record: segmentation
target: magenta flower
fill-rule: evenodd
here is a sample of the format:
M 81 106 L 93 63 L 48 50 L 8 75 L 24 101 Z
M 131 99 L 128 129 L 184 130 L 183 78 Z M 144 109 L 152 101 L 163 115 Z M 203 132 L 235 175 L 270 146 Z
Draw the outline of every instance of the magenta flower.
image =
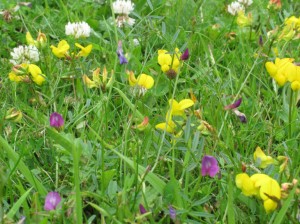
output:
M 208 176 L 213 177 L 219 172 L 219 168 L 217 160 L 213 156 L 205 155 L 202 160 L 202 164 L 201 171 L 202 176 L 210 175 Z
M 189 52 L 188 47 L 181 56 L 180 59 L 183 60 L 187 60 L 189 57 Z
M 141 214 L 143 214 L 147 213 L 146 209 L 145 208 L 142 204 L 139 204 L 139 209 Z
M 125 57 L 123 53 L 122 45 L 122 41 L 119 41 L 118 43 L 117 54 L 119 58 L 120 62 L 120 64 L 124 64 L 128 63 L 128 61 Z
M 55 210 L 60 202 L 61 201 L 61 197 L 60 197 L 59 193 L 55 192 L 49 192 L 46 197 L 44 207 L 45 210 L 48 211 Z
M 64 124 L 64 120 L 61 114 L 57 113 L 58 112 L 53 112 L 50 116 L 50 126 L 55 128 L 59 128 L 58 129 L 62 127 Z
M 242 102 L 242 98 L 240 98 L 232 104 L 228 105 L 224 107 L 225 110 L 234 109 L 235 109 L 240 106 L 241 102 Z

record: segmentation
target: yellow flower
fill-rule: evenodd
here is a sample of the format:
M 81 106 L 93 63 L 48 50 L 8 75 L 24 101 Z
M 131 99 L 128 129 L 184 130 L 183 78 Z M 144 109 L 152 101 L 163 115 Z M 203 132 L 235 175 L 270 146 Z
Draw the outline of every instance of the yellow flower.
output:
M 18 65 L 14 66 L 12 70 L 9 74 L 9 79 L 12 81 L 16 82 L 20 82 L 25 80 L 28 79 L 27 72 L 27 67 L 28 65 L 24 63 L 20 64 L 22 65 Z
M 170 113 L 168 112 L 166 116 L 166 122 L 160 123 L 155 126 L 156 129 L 159 129 L 167 132 L 173 134 L 175 133 L 176 125 L 174 121 L 173 122 L 172 117 Z
M 135 76 L 133 72 L 131 71 L 127 71 L 128 76 L 129 74 L 128 78 L 130 86 L 136 86 L 136 85 L 148 90 L 148 89 L 152 88 L 154 84 L 154 80 L 151 76 L 144 74 L 139 75 L 137 78 Z
M 52 51 L 55 56 L 59 58 L 63 58 L 67 56 L 68 55 L 68 51 L 70 47 L 66 40 L 61 40 L 58 44 L 58 46 L 56 47 L 52 45 L 51 46 Z
M 268 72 L 272 78 L 274 78 L 277 83 L 281 86 L 282 86 L 287 82 L 288 78 L 288 72 L 291 68 L 292 70 L 293 63 L 292 63 L 294 59 L 290 58 L 286 58 L 280 59 L 281 58 L 276 58 L 275 61 L 275 63 L 271 62 L 266 62 L 265 66 Z
M 194 105 L 194 101 L 193 101 L 190 99 L 184 99 L 179 102 L 179 103 L 174 99 L 170 99 L 169 102 L 171 112 L 171 116 L 172 115 L 184 116 L 184 110 Z
M 299 30 L 300 26 L 300 18 L 296 18 L 297 17 L 293 16 L 290 17 L 284 20 L 286 21 L 284 22 L 286 26 L 287 25 L 292 26 L 294 28 L 298 28 Z
M 300 66 L 297 66 L 293 64 L 287 68 L 286 71 L 288 81 L 291 82 L 291 86 L 292 90 L 296 91 L 300 89 Z
M 172 55 L 168 52 L 165 50 L 158 50 L 158 62 L 161 67 L 161 69 L 163 72 L 167 72 L 171 69 L 175 71 L 177 74 L 180 63 L 180 59 L 181 53 L 180 53 L 178 48 L 175 48 L 175 53 Z
M 38 66 L 33 64 L 29 64 L 28 66 L 28 70 L 31 75 L 33 81 L 38 85 L 42 85 L 42 84 L 45 80 L 45 75 L 43 75 L 41 70 Z
M 250 178 L 246 173 L 243 173 L 236 175 L 236 180 L 235 178 L 236 186 L 241 189 L 244 195 L 249 196 L 257 195 L 258 192 L 254 185 L 253 181 Z
M 267 175 L 263 174 L 255 174 L 250 177 L 246 174 L 245 173 L 241 173 L 236 176 L 236 183 L 237 187 L 241 189 L 244 195 L 249 196 L 255 195 L 255 196 L 263 200 L 264 207 L 266 212 L 268 213 L 275 210 L 277 208 L 279 201 L 281 197 L 281 190 L 279 185 L 278 182 Z
M 266 156 L 265 154 L 260 147 L 257 147 L 254 153 L 254 161 L 256 162 L 258 161 L 260 169 L 261 168 L 266 168 L 268 165 L 273 164 L 275 163 L 274 159 L 270 156 Z
M 47 42 L 47 39 L 45 34 L 39 31 L 38 36 L 36 40 L 34 40 L 29 31 L 28 33 L 27 31 L 26 36 L 26 41 L 29 45 L 33 45 L 39 48 L 42 47 L 44 47 L 46 42 Z
M 4 119 L 7 120 L 9 120 L 13 122 L 20 122 L 23 116 L 22 117 L 22 113 L 21 111 L 16 109 L 17 108 L 13 108 L 9 109 L 6 113 L 6 115 Z
M 268 213 L 275 210 L 281 197 L 281 190 L 279 185 L 278 182 L 267 175 L 263 174 L 255 174 L 250 177 L 250 179 L 254 182 L 255 188 L 256 186 L 259 190 L 259 196 L 264 202 L 264 207 L 267 213 Z
M 253 22 L 252 14 L 250 12 L 246 17 L 244 11 L 243 12 L 242 10 L 238 12 L 237 20 L 237 24 L 241 27 L 251 26 Z
M 108 75 L 108 73 L 106 67 L 104 67 L 102 74 L 102 79 L 101 81 L 100 72 L 100 68 L 98 67 L 97 69 L 93 71 L 92 77 L 92 81 L 87 75 L 83 75 L 83 81 L 85 85 L 89 88 L 100 88 L 103 90 L 105 90 L 105 88 L 110 86 L 112 82 L 113 76 L 113 72 L 112 70 L 112 75 L 107 83 Z
M 90 53 L 92 49 L 93 45 L 92 47 L 92 44 L 87 45 L 89 46 L 84 47 L 78 43 L 75 43 L 75 46 L 81 49 L 77 55 L 79 57 L 87 57 Z

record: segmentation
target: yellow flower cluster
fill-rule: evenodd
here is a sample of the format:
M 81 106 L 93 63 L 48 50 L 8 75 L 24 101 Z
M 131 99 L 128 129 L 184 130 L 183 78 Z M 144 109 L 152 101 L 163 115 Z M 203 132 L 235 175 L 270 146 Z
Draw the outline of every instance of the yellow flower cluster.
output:
M 270 62 L 266 62 L 265 66 L 267 70 L 267 71 L 274 80 L 281 86 L 283 86 L 288 80 L 291 84 L 291 88 L 295 91 L 299 90 L 300 88 L 300 66 L 295 66 L 297 65 L 293 64 L 294 59 L 290 58 L 285 58 L 281 59 L 276 57 L 275 62 L 276 63 Z
M 241 189 L 243 194 L 247 196 L 255 196 L 260 199 L 263 200 L 263 204 L 266 212 L 269 213 L 275 210 L 277 207 L 281 197 L 281 190 L 279 185 L 277 181 L 274 179 L 265 174 L 255 174 L 250 177 L 245 173 L 241 173 L 236 176 L 235 183 L 236 181 L 236 186 Z
M 9 78 L 11 81 L 20 82 L 28 82 L 31 80 L 38 85 L 42 85 L 42 84 L 45 80 L 45 76 L 37 65 L 33 64 L 27 64 L 23 63 L 23 64 L 15 66 L 9 74 Z
M 58 43 L 57 47 L 52 45 L 51 46 L 52 52 L 56 57 L 61 58 L 70 58 L 69 52 L 70 46 L 66 40 L 62 40 Z M 89 46 L 84 47 L 78 43 L 75 43 L 75 46 L 81 49 L 77 54 L 76 57 L 87 57 L 90 53 L 92 49 L 92 44 L 87 45 Z
M 242 10 L 238 12 L 237 21 L 236 19 L 237 24 L 241 27 L 244 27 L 251 26 L 253 22 L 253 18 L 251 13 L 247 13 L 249 14 L 246 16 L 244 11 Z
M 92 80 L 86 75 L 84 74 L 82 78 L 85 85 L 89 88 L 100 88 L 104 91 L 106 88 L 111 86 L 113 78 L 113 71 L 111 72 L 111 76 L 108 81 L 108 73 L 106 68 L 105 66 L 103 70 L 101 76 L 100 75 L 100 68 L 98 67 L 97 69 L 93 71 L 92 76 Z M 101 78 L 102 75 L 102 80 Z
M 172 116 L 184 116 L 184 110 L 194 105 L 194 101 L 193 101 L 190 99 L 184 99 L 179 102 L 178 102 L 174 99 L 170 99 L 169 102 L 170 108 L 167 113 L 166 118 L 166 122 L 160 123 L 155 126 L 156 129 L 164 130 L 167 132 L 171 133 L 175 133 L 176 125 L 174 121 L 172 120 Z
M 177 73 L 178 73 L 178 70 L 181 64 L 180 62 L 180 58 L 181 54 L 178 48 L 175 48 L 175 53 L 173 54 L 170 53 L 166 50 L 160 49 L 162 50 L 158 50 L 158 63 L 161 67 L 161 70 L 166 73 L 171 72 L 171 71 Z
M 300 30 L 300 18 L 296 18 L 295 16 L 290 16 L 292 17 L 287 18 L 284 23 L 284 27 L 282 31 L 280 33 L 278 38 L 279 40 L 283 40 L 287 41 L 291 40 L 295 38 L 298 39 L 297 34 L 299 34 Z

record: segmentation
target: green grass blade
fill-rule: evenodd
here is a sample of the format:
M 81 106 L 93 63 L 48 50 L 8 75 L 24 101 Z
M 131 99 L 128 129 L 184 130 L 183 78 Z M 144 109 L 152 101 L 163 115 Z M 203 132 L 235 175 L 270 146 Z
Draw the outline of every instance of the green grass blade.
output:
M 9 211 L 7 214 L 7 216 L 9 219 L 13 219 L 14 216 L 21 206 L 22 204 L 26 199 L 29 194 L 33 188 L 32 186 L 31 188 L 24 193 L 13 206 Z
M 47 194 L 47 190 L 46 189 L 40 181 L 33 175 L 29 169 L 21 159 L 20 161 L 20 156 L 14 151 L 5 139 L 0 136 L 0 148 L 2 148 L 6 153 L 9 159 L 13 161 L 15 164 L 18 163 L 17 168 L 24 176 L 29 183 L 42 195 L 46 195 Z

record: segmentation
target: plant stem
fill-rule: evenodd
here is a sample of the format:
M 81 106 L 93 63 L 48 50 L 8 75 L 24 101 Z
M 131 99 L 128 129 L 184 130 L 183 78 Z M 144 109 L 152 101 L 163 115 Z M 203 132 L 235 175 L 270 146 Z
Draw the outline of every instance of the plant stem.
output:
M 292 89 L 290 95 L 289 110 L 289 119 L 288 128 L 289 126 L 288 134 L 289 140 L 292 136 L 292 118 L 293 102 L 293 91 Z

